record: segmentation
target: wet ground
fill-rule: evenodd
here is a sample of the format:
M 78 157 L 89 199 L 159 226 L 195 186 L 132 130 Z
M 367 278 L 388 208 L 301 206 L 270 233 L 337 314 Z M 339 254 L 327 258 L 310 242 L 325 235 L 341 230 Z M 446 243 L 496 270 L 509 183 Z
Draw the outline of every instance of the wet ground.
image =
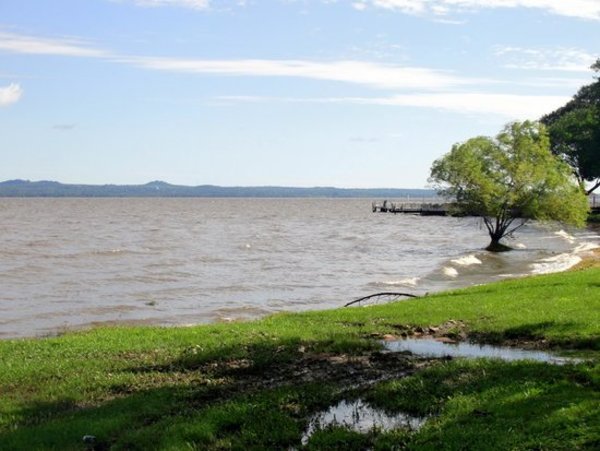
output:
M 489 358 L 498 359 L 506 361 L 529 360 L 544 362 L 555 364 L 577 363 L 580 360 L 567 357 L 562 357 L 548 352 L 504 346 L 496 346 L 465 342 L 451 343 L 444 342 L 431 338 L 414 339 L 406 338 L 408 339 L 384 341 L 383 344 L 385 349 L 391 352 L 407 352 L 417 356 L 429 358 L 457 357 L 470 358 Z
M 422 426 L 427 418 L 420 418 L 405 414 L 389 414 L 382 410 L 373 407 L 361 399 L 353 401 L 344 400 L 324 411 L 318 413 L 311 418 L 309 425 L 302 438 L 302 444 L 307 444 L 313 434 L 318 430 L 333 426 L 342 426 L 354 431 L 361 433 L 366 433 L 374 429 L 383 431 L 401 428 L 407 428 L 415 430 Z

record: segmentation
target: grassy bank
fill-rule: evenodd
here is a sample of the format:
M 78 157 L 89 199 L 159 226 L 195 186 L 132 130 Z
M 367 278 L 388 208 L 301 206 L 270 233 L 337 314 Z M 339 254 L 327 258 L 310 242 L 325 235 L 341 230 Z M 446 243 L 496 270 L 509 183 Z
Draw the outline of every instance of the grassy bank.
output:
M 301 448 L 300 438 L 312 414 L 342 399 L 362 398 L 390 412 L 405 412 L 429 418 L 421 430 L 372 431 L 362 434 L 334 427 L 315 434 L 306 446 L 310 449 L 485 449 L 599 449 L 600 437 L 600 269 L 591 264 L 586 270 L 514 280 L 375 307 L 276 315 L 259 321 L 183 328 L 121 327 L 96 329 L 49 339 L 0 341 L 0 449 L 272 449 Z M 381 353 L 378 340 L 386 336 L 426 335 L 551 349 L 575 353 L 589 360 L 576 365 L 556 366 L 531 362 L 504 363 L 499 361 L 423 360 L 406 355 Z

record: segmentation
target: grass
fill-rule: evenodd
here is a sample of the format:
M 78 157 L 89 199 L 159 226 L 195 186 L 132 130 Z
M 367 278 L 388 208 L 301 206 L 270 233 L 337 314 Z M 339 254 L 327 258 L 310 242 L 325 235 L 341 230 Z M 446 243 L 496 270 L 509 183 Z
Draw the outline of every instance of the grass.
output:
M 383 406 L 390 410 L 408 411 L 418 415 L 435 415 L 422 430 L 407 443 L 411 449 L 566 449 L 597 449 L 600 444 L 600 380 L 597 366 L 560 367 L 530 362 L 505 363 L 481 360 L 477 361 L 456 361 L 436 365 L 415 376 L 382 384 L 375 388 L 371 396 L 374 404 Z
M 597 449 L 600 444 L 599 380 L 600 322 L 600 269 L 590 265 L 586 270 L 513 280 L 374 307 L 275 315 L 259 321 L 181 328 L 131 327 L 100 328 L 52 338 L 0 341 L 0 449 L 283 449 L 300 446 L 300 438 L 312 414 L 345 397 L 360 396 L 390 411 L 433 416 L 420 431 L 374 431 L 363 435 L 336 426 L 317 433 L 306 447 L 310 449 L 482 449 L 486 446 L 496 449 Z M 491 361 L 420 362 L 405 356 L 389 356 L 379 353 L 376 338 L 385 334 L 410 335 L 440 324 L 446 337 L 465 335 L 480 341 L 575 351 L 591 360 L 585 363 L 560 367 L 530 362 L 506 363 Z M 392 380 L 376 385 L 365 384 L 384 375 Z

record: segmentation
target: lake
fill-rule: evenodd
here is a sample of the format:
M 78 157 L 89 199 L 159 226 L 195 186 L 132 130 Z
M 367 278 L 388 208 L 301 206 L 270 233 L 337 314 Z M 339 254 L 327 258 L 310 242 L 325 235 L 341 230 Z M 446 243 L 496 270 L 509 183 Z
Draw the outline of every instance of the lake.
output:
M 342 307 L 349 300 L 381 291 L 399 291 L 417 294 L 493 281 L 525 274 L 549 272 L 569 268 L 586 251 L 600 243 L 597 229 L 564 230 L 557 226 L 527 225 L 509 243 L 517 249 L 509 253 L 491 254 L 482 250 L 488 243 L 486 231 L 478 218 L 427 217 L 372 213 L 369 199 L 100 199 L 84 198 L 14 199 L 0 198 L 0 338 L 51 335 L 68 329 L 115 323 L 181 325 L 260 317 L 275 312 Z

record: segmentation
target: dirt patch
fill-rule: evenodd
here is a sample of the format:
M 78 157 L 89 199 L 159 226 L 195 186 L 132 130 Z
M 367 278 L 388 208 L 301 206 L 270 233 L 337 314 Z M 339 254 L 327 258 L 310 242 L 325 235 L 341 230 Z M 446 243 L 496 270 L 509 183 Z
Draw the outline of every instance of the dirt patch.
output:
M 369 335 L 369 338 L 390 341 L 406 338 L 432 338 L 438 341 L 448 343 L 456 343 L 467 339 L 468 334 L 466 324 L 459 320 L 451 319 L 440 325 L 419 326 L 403 325 L 399 324 L 391 325 L 397 332 L 387 334 L 375 333 Z
M 582 261 L 570 269 L 572 270 L 580 270 L 594 268 L 600 268 L 600 248 L 592 250 L 584 255 Z
M 269 389 L 284 385 L 319 382 L 330 383 L 337 385 L 344 389 L 362 387 L 384 380 L 403 377 L 429 365 L 430 361 L 418 359 L 408 355 L 396 354 L 376 351 L 358 355 L 317 353 L 305 352 L 300 357 L 289 362 L 277 363 L 258 369 L 253 366 L 251 361 L 230 361 L 221 362 L 215 366 L 214 362 L 210 364 L 210 368 L 205 368 L 200 371 L 211 372 L 213 377 L 219 378 L 226 377 L 231 384 L 235 385 L 243 391 Z

